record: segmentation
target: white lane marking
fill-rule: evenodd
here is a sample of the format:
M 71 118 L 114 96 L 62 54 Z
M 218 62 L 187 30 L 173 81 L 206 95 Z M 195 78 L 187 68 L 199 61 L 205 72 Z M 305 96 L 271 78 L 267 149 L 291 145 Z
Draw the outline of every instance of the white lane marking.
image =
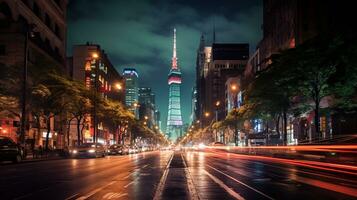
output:
M 185 171 L 187 180 L 187 184 L 191 199 L 192 200 L 199 200 L 200 198 L 198 193 L 197 192 L 194 184 L 186 162 L 183 155 L 181 154 L 182 159 L 185 167 Z
M 256 192 L 269 199 L 273 200 L 275 199 L 271 197 L 256 189 L 242 182 L 227 174 L 215 168 L 210 165 L 206 165 L 210 168 L 216 171 L 217 172 L 222 174 L 238 183 Z
M 69 200 L 74 198 L 74 197 L 78 196 L 78 193 L 75 194 L 71 196 L 66 198 L 65 200 Z
M 92 196 L 106 187 L 107 187 L 117 182 L 118 181 L 113 181 L 107 184 L 92 191 L 86 195 L 80 197 L 75 200 L 83 200 L 88 198 Z
M 131 182 L 124 186 L 124 188 L 126 188 L 135 182 L 133 181 L 131 181 Z
M 244 198 L 233 190 L 226 185 L 220 180 L 216 177 L 211 174 L 205 170 L 203 171 L 216 183 L 230 194 L 230 195 L 239 200 L 245 200 L 245 198 Z
M 131 173 L 126 176 L 123 178 L 125 179 L 129 178 L 133 173 Z
M 128 193 L 118 193 L 110 192 L 106 194 L 101 198 L 104 199 L 119 199 L 120 197 L 128 195 Z
M 143 169 L 149 166 L 147 163 L 146 165 L 145 165 L 142 167 L 140 168 Z
M 166 180 L 168 175 L 169 169 L 170 164 L 173 158 L 174 155 L 173 152 L 168 162 L 161 178 L 159 182 L 159 184 L 156 190 L 153 200 L 160 200 L 161 198 L 161 196 L 163 192 Z

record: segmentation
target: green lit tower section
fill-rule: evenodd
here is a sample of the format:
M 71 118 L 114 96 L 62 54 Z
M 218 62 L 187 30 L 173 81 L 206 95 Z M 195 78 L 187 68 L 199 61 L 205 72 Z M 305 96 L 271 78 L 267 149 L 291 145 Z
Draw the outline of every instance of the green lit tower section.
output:
M 168 113 L 167 122 L 166 133 L 169 139 L 175 142 L 177 138 L 181 136 L 183 121 L 182 123 L 181 108 L 180 100 L 181 86 L 181 72 L 178 66 L 177 58 L 176 53 L 176 29 L 174 29 L 173 51 L 172 64 L 168 78 L 169 92 L 169 96 Z

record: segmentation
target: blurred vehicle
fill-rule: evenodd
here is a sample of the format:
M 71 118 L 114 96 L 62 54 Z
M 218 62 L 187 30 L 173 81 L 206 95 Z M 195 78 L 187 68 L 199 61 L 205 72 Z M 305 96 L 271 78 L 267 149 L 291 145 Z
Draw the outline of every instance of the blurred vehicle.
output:
M 72 157 L 104 157 L 106 156 L 106 152 L 105 148 L 102 144 L 98 143 L 86 143 L 72 149 L 70 152 Z
M 11 138 L 5 137 L 0 137 L 0 160 L 3 161 L 11 161 L 15 163 L 21 162 L 24 157 L 24 152 L 20 145 L 16 144 Z
M 181 146 L 175 146 L 174 149 L 174 151 L 181 151 Z
M 116 144 L 114 145 L 109 146 L 108 150 L 107 148 L 107 154 L 110 155 L 119 155 L 117 154 L 123 155 L 128 154 L 128 149 L 123 145 L 119 145 Z
M 213 146 L 226 146 L 221 142 L 214 142 L 210 145 Z
M 139 151 L 137 147 L 135 146 L 130 146 L 129 149 L 129 154 L 132 154 L 140 152 Z

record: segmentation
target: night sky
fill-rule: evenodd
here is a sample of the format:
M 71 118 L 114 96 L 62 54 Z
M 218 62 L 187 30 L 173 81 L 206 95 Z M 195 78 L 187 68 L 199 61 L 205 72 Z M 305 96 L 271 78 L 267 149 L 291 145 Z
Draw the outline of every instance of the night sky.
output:
M 181 102 L 184 123 L 189 123 L 191 111 L 191 91 L 195 81 L 195 74 L 196 52 L 199 44 L 200 36 L 203 32 L 208 43 L 212 41 L 213 23 L 216 28 L 216 42 L 231 43 L 248 42 L 252 52 L 261 37 L 262 13 L 262 0 L 256 0 L 137 0 L 70 0 L 68 11 L 68 55 L 72 55 L 72 45 L 83 44 L 87 41 L 100 44 L 120 73 L 126 67 L 135 67 L 139 74 L 139 86 L 150 86 L 156 94 L 156 103 L 160 111 L 163 128 L 165 128 L 168 103 L 168 92 L 167 77 L 171 64 L 173 27 L 177 28 L 177 48 L 178 62 L 183 74 L 182 95 Z

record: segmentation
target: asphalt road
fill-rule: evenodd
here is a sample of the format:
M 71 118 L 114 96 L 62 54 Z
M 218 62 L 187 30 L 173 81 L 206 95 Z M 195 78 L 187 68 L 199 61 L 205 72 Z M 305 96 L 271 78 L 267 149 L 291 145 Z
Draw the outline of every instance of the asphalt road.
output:
M 318 199 L 357 199 L 357 174 L 353 167 L 349 169 L 343 169 L 338 166 L 314 163 L 299 163 L 286 161 L 279 159 L 268 159 L 259 157 L 239 155 L 220 152 L 189 152 L 156 151 L 124 156 L 109 156 L 105 158 L 89 159 L 69 159 L 5 165 L 0 166 L 0 199 L 139 199 L 224 199 Z

